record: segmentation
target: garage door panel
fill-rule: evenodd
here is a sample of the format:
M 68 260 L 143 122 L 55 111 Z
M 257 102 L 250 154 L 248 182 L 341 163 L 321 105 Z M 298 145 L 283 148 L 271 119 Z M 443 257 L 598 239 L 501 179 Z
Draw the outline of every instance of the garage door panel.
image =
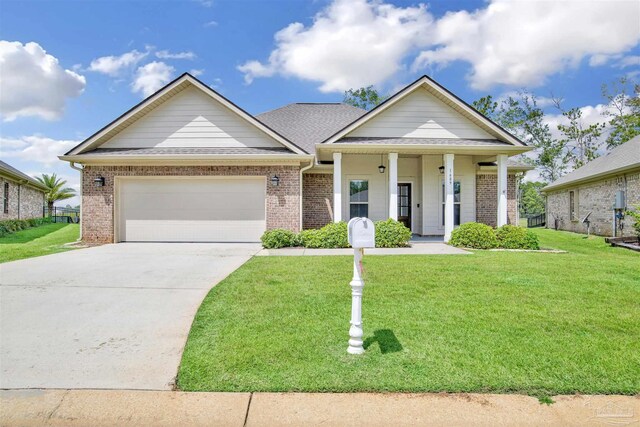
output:
M 258 241 L 266 228 L 265 207 L 265 178 L 250 178 L 224 177 L 226 178 L 158 179 L 147 179 L 123 180 L 120 187 L 120 208 L 119 233 L 121 241 L 252 241 Z

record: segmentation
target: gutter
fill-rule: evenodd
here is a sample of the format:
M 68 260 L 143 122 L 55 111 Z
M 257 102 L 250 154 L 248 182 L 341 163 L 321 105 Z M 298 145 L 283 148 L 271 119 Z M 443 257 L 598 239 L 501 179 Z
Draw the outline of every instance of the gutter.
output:
M 299 213 L 300 231 L 304 230 L 303 229 L 303 172 L 313 167 L 314 165 L 314 160 L 313 160 L 309 162 L 309 165 L 304 167 L 300 169 L 300 178 L 299 182 L 300 190 L 299 188 L 300 202 Z
M 72 161 L 71 160 L 70 165 L 71 168 L 80 172 L 80 229 L 78 242 L 82 241 L 82 231 L 83 227 L 82 226 L 84 218 L 83 213 L 83 199 L 82 195 L 83 189 L 83 167 L 79 167 L 74 164 L 76 163 Z

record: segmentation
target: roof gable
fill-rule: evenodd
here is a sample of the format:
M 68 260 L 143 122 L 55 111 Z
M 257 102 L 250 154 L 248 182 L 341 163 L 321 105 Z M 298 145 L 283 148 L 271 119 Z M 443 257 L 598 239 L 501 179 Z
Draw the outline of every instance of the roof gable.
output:
M 498 139 L 511 145 L 527 147 L 524 143 L 427 76 L 423 76 L 324 141 L 324 143 L 333 143 L 346 136 L 355 137 L 401 137 L 448 138 Z
M 296 154 L 306 154 L 302 149 L 186 72 L 181 76 L 141 102 L 80 144 L 69 151 L 66 155 L 76 155 L 99 148 L 201 147 L 285 147 Z

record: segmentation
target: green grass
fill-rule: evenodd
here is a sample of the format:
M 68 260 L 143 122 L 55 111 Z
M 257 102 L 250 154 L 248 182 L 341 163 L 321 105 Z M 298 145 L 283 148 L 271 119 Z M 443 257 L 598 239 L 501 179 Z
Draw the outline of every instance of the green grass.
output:
M 65 251 L 70 249 L 62 246 L 63 244 L 75 241 L 79 238 L 79 225 L 75 224 L 53 223 L 16 232 L 0 238 L 0 263 L 39 256 Z
M 366 355 L 354 356 L 346 354 L 350 311 L 351 257 L 255 257 L 209 292 L 197 314 L 184 352 L 178 378 L 179 387 L 184 390 L 230 391 L 315 391 L 328 392 L 375 391 L 423 391 L 523 393 L 540 396 L 576 393 L 607 393 L 634 394 L 640 391 L 640 254 L 606 245 L 603 239 L 537 228 L 543 246 L 567 250 L 565 254 L 476 251 L 475 255 L 423 256 L 365 256 L 366 282 L 363 303 Z

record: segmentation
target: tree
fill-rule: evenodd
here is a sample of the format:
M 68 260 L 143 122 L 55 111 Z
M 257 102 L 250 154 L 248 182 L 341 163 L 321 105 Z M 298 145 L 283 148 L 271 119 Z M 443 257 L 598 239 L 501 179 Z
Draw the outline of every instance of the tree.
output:
M 372 86 L 355 89 L 348 89 L 344 94 L 343 103 L 367 110 L 371 109 L 378 105 L 387 99 L 389 95 L 380 95 L 376 89 Z
M 498 102 L 494 101 L 492 95 L 488 95 L 477 100 L 472 102 L 472 105 L 475 109 L 486 117 L 493 120 L 495 117 L 496 112 L 498 108 Z
M 604 83 L 601 88 L 603 97 L 608 101 L 608 108 L 601 115 L 611 118 L 608 123 L 611 131 L 606 140 L 607 148 L 611 149 L 626 142 L 640 133 L 640 85 L 633 82 L 626 77 L 622 77 L 608 85 Z
M 526 216 L 537 215 L 543 213 L 545 209 L 545 203 L 540 191 L 547 183 L 531 181 L 532 182 L 522 182 L 520 185 L 520 191 L 521 195 L 520 202 L 520 211 L 521 215 Z
M 571 164 L 574 170 L 578 168 L 599 156 L 598 150 L 602 143 L 600 138 L 605 127 L 605 123 L 597 123 L 586 126 L 582 118 L 582 110 L 579 108 L 572 108 L 566 111 L 562 106 L 562 100 L 555 97 L 553 101 L 556 107 L 568 121 L 568 124 L 559 124 L 558 129 L 564 137 L 561 141 L 565 147 L 565 153 L 564 157 L 565 161 Z
M 57 177 L 55 173 L 51 175 L 45 174 L 35 178 L 40 182 L 50 189 L 46 194 L 47 206 L 49 211 L 53 210 L 54 203 L 57 201 L 69 199 L 75 196 L 75 190 L 69 187 L 65 187 L 67 181 Z

